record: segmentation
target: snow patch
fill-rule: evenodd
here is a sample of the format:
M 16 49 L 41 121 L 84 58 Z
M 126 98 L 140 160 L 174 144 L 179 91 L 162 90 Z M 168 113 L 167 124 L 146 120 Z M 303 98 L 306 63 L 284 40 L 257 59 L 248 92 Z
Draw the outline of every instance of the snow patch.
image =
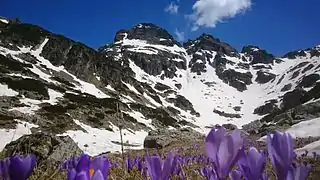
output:
M 306 121 L 303 121 L 290 127 L 286 132 L 290 133 L 293 137 L 300 137 L 305 138 L 311 136 L 313 137 L 320 136 L 320 118 L 317 118 Z
M 136 94 L 142 94 L 138 91 L 137 91 L 135 87 L 130 84 L 126 83 L 122 81 L 122 83 L 126 85 L 129 89 L 131 91 L 135 93 Z
M 131 111 L 133 112 L 123 112 L 127 114 L 128 114 L 139 122 L 145 124 L 146 126 L 152 128 L 150 129 L 155 129 L 155 127 L 151 125 L 152 121 L 151 119 L 146 119 L 144 115 L 142 113 L 135 111 Z
M 87 93 L 92 95 L 98 98 L 111 98 L 109 97 L 111 96 L 107 95 L 99 89 L 94 85 L 90 83 L 88 83 L 79 79 L 74 76 L 73 78 L 81 84 L 80 86 L 76 86 L 76 88 L 74 89 L 81 91 L 83 93 Z
M 204 64 L 203 63 L 203 61 L 199 59 L 194 63 Z
M 40 55 L 44 47 L 49 40 L 49 38 L 46 38 L 40 45 L 36 50 L 29 52 L 33 55 L 40 61 L 40 62 L 36 65 L 40 67 L 40 64 L 44 65 L 48 68 L 58 72 L 62 71 L 63 72 L 73 77 L 73 79 L 79 83 L 80 83 L 80 86 L 78 86 L 75 88 L 83 93 L 87 93 L 97 97 L 98 98 L 110 98 L 110 96 L 109 96 L 104 93 L 94 85 L 90 83 L 83 81 L 77 78 L 77 77 L 65 70 L 64 66 L 60 66 L 58 67 L 53 65 L 50 61 L 46 59 L 41 56 Z M 55 83 L 55 81 L 53 81 L 50 79 L 51 75 L 49 75 L 43 72 L 37 67 L 34 65 L 32 69 L 29 69 L 33 72 L 37 74 L 43 79 L 49 82 L 51 82 Z
M 161 107 L 162 105 L 159 103 L 155 101 L 155 100 L 145 93 L 143 93 L 143 96 L 153 105 L 157 107 Z
M 95 156 L 109 151 L 112 152 L 121 152 L 121 148 L 120 144 L 116 144 L 111 141 L 120 142 L 120 131 L 116 126 L 112 125 L 113 132 L 103 129 L 93 128 L 77 120 L 74 120 L 75 123 L 83 128 L 86 132 L 80 130 L 74 131 L 69 131 L 57 136 L 70 136 L 78 145 L 80 149 L 92 156 Z M 136 146 L 130 147 L 125 146 L 125 148 L 130 149 L 143 149 L 143 144 L 144 138 L 149 134 L 144 131 L 140 131 L 132 132 L 125 129 L 122 130 L 123 138 L 123 143 L 127 142 Z
M 101 81 L 101 77 L 99 76 L 95 76 L 98 81 Z
M 166 46 L 164 45 L 150 44 L 146 42 L 148 41 L 136 39 L 128 39 L 124 38 L 123 40 L 119 42 L 120 44 L 121 42 L 122 46 L 132 46 L 138 49 L 134 49 L 136 50 L 141 49 L 141 48 L 145 50 L 146 49 L 154 48 L 159 50 L 166 51 L 171 53 L 180 55 L 180 53 L 185 51 L 184 49 L 180 47 L 175 44 L 174 46 Z M 149 52 L 150 54 L 150 51 Z
M 1 133 L 0 140 L 0 152 L 2 151 L 7 144 L 18 139 L 24 135 L 25 135 L 31 134 L 31 128 L 36 128 L 39 126 L 30 123 L 18 120 L 14 120 L 19 123 L 17 124 L 15 129 L 0 129 L 0 135 Z
M 8 24 L 10 22 L 8 20 L 0 18 L 0 21 L 3 23 Z
M 175 58 L 170 60 L 178 62 L 184 62 L 184 60 L 183 59 L 179 59 Z
M 8 85 L 6 85 L 0 84 L 0 96 L 15 96 L 19 95 L 19 93 L 9 88 Z
M 71 91 L 66 91 L 66 93 L 77 95 L 80 95 L 78 93 Z
M 15 110 L 25 114 L 29 114 L 32 115 L 36 113 L 34 112 L 40 109 L 40 107 L 39 105 L 43 103 L 49 103 L 52 105 L 56 105 L 59 100 L 59 99 L 63 97 L 63 94 L 54 90 L 50 89 L 48 89 L 48 93 L 50 98 L 49 100 L 36 100 L 28 98 L 24 98 L 20 99 L 20 103 L 27 105 L 27 106 L 20 107 L 16 107 L 9 109 L 9 111 L 13 111 Z
M 121 95 L 124 97 L 121 98 L 121 102 L 126 103 L 128 103 L 137 102 L 129 96 L 127 95 Z
M 143 48 L 139 47 L 141 48 L 129 48 L 126 50 L 138 53 L 142 53 L 151 55 L 156 54 L 158 54 L 158 51 L 150 48 Z
M 15 77 L 20 77 L 26 79 L 35 79 L 33 77 L 27 76 L 21 74 L 13 73 L 9 73 L 11 74 L 7 74 L 7 75 Z
M 105 88 L 106 88 L 112 91 L 116 91 L 112 86 L 108 84 Z
M 301 148 L 296 149 L 295 152 L 297 155 L 301 155 L 305 153 L 305 151 L 308 151 L 308 155 L 307 153 L 308 156 L 313 156 L 313 152 L 318 153 L 316 154 L 320 154 L 320 140 L 318 141 L 316 141 L 309 144 Z
M 303 121 L 292 126 L 284 132 L 290 133 L 293 138 L 300 138 L 315 137 L 320 136 L 320 118 L 314 118 L 316 119 L 306 120 L 308 121 Z M 268 136 L 264 136 L 260 138 L 259 141 L 265 141 L 267 137 Z

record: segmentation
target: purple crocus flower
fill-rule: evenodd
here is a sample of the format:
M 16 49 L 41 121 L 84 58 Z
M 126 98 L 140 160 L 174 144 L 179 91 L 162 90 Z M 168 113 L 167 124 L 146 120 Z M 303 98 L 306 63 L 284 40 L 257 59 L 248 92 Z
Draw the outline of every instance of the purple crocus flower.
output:
M 77 162 L 76 167 L 75 165 L 75 170 L 78 172 L 84 171 L 88 171 L 90 167 L 90 156 L 86 154 L 82 154 Z
M 90 156 L 86 154 L 82 154 L 78 160 L 76 162 L 78 163 L 74 165 L 74 168 L 68 169 L 68 180 L 106 180 L 110 170 L 111 165 L 110 162 L 107 157 L 101 156 L 96 157 L 91 162 L 90 157 Z M 71 161 L 72 165 L 76 161 Z
M 143 168 L 143 163 L 142 159 L 138 158 L 137 158 L 135 163 L 138 171 L 141 172 Z
M 244 176 L 246 180 L 257 180 L 262 179 L 262 175 L 266 164 L 266 158 L 264 153 L 258 151 L 256 148 L 252 147 L 251 147 L 246 155 L 239 159 L 238 164 L 243 173 Z
M 207 180 L 216 180 L 217 178 L 216 174 L 214 170 L 214 169 L 211 168 L 206 166 L 206 167 L 201 168 L 200 172 L 201 176 L 205 177 Z
M 0 160 L 0 177 L 3 179 L 8 179 L 8 172 L 9 164 L 10 162 L 8 158 L 7 158 L 3 160 Z
M 178 164 L 178 169 L 177 173 L 181 180 L 182 179 L 186 179 L 186 175 L 181 165 L 182 164 Z
M 10 179 L 15 180 L 26 180 L 32 174 L 33 170 L 36 166 L 36 156 L 32 154 L 25 156 L 15 155 L 11 157 L 10 156 L 9 162 L 10 160 L 8 167 L 8 172 Z M 7 161 L 6 163 L 8 163 Z
M 90 180 L 90 176 L 88 171 L 82 171 L 78 172 L 74 169 L 70 169 L 68 172 L 68 180 Z
M 168 153 L 168 155 L 166 159 L 163 163 L 161 158 L 158 156 L 154 156 L 146 157 L 146 162 L 149 174 L 150 175 L 152 180 L 169 180 L 171 173 L 172 166 L 173 162 L 173 155 L 170 153 Z
M 231 134 L 227 134 L 226 130 L 222 127 L 220 127 L 212 129 L 206 138 L 206 145 L 205 143 L 206 151 L 208 156 L 213 162 L 214 168 L 216 172 L 219 179 L 225 179 L 226 177 L 229 173 L 231 169 L 236 163 L 240 157 L 244 154 L 244 147 L 243 145 L 244 141 L 240 134 L 239 130 L 234 130 Z
M 233 180 L 241 180 L 242 174 L 242 172 L 237 170 L 233 170 L 235 171 L 231 171 L 229 175 L 230 179 Z
M 177 156 L 176 155 L 173 159 L 171 171 L 172 176 L 173 175 L 178 175 L 179 171 L 179 168 L 178 163 L 180 166 L 179 157 Z
M 293 166 L 292 165 L 287 175 L 286 180 L 306 180 L 308 177 L 312 169 L 311 166 L 308 165 L 306 166 L 302 164 L 298 166 L 297 167 Z
M 68 172 L 68 180 L 106 180 L 106 179 L 103 174 L 100 170 L 97 170 L 93 175 L 91 179 L 88 171 L 84 171 L 76 172 L 76 170 L 74 169 L 70 169 Z
M 120 163 L 119 162 L 111 163 L 110 161 L 111 165 L 111 169 L 116 169 L 120 167 Z
M 97 157 L 91 161 L 90 166 L 90 172 L 92 176 L 93 172 L 95 175 L 97 172 L 102 174 L 105 180 L 106 179 L 107 179 L 108 174 L 109 176 L 110 166 L 111 166 L 110 162 L 107 157 L 106 157 L 101 156 Z
M 150 175 L 152 180 L 156 180 L 161 179 L 162 175 L 162 164 L 161 160 L 162 161 L 159 156 L 150 156 L 152 157 L 147 157 L 146 160 L 148 170 L 149 174 Z
M 141 172 L 141 176 L 146 179 L 147 179 L 148 169 L 147 167 L 144 167 Z
M 90 171 L 89 173 L 90 165 L 90 156 L 86 154 L 82 154 L 79 159 L 78 163 L 77 163 L 76 167 L 68 170 L 68 180 L 90 180 Z
M 104 177 L 103 173 L 99 170 L 97 170 L 97 172 L 96 170 L 94 174 L 91 179 L 92 180 L 105 180 L 108 178 Z
M 135 160 L 130 158 L 129 158 L 127 159 L 126 160 L 126 168 L 128 173 L 130 173 L 134 167 L 135 163 Z
M 76 168 L 77 165 L 79 161 L 79 158 L 78 157 L 74 157 L 68 160 L 66 160 L 61 164 L 60 168 L 63 170 L 67 170 L 71 169 Z
M 267 144 L 269 157 L 273 166 L 276 170 L 277 174 L 279 180 L 282 180 L 286 178 L 292 164 L 295 155 L 293 145 L 293 140 L 290 134 L 288 133 L 281 133 L 277 131 L 276 131 L 273 136 L 272 138 L 270 134 L 267 135 Z

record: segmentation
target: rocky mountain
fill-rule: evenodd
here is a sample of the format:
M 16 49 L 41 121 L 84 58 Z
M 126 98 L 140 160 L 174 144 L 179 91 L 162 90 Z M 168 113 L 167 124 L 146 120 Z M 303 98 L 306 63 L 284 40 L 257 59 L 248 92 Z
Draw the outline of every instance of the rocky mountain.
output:
M 320 122 L 314 120 L 320 116 L 320 46 L 304 50 L 290 52 L 282 57 L 277 57 L 256 46 L 245 46 L 240 53 L 230 45 L 208 34 L 204 34 L 194 40 L 190 40 L 183 44 L 178 43 L 167 31 L 151 23 L 141 23 L 128 30 L 120 30 L 116 34 L 113 42 L 96 50 L 58 34 L 47 31 L 39 26 L 0 19 L 0 130 L 1 152 L 5 145 L 25 135 L 43 132 L 52 136 L 70 136 L 80 149 L 92 155 L 120 150 L 120 129 L 122 130 L 125 148 L 133 149 L 160 145 L 157 138 L 161 137 L 161 141 L 168 145 L 171 139 L 184 138 L 188 139 L 199 137 L 216 124 L 224 124 L 228 126 L 242 128 L 249 133 L 264 136 L 267 131 L 275 129 L 291 130 L 302 137 L 301 128 L 291 129 L 311 121 L 319 126 Z M 312 136 L 320 136 L 319 133 Z

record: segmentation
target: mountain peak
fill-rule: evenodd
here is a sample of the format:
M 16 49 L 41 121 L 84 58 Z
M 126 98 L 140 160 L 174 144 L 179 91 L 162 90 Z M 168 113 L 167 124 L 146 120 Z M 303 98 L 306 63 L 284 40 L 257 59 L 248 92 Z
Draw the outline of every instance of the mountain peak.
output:
M 0 23 L 8 24 L 9 23 L 9 19 L 8 21 L 7 19 L 0 16 Z
M 319 51 L 320 51 L 320 44 L 318 45 L 317 45 L 313 48 L 315 49 Z
M 196 39 L 201 40 L 208 40 L 220 42 L 220 40 L 219 39 L 212 36 L 211 34 L 204 33 L 202 34 Z
M 162 28 L 152 23 L 140 23 L 135 26 L 133 27 L 136 28 L 151 28 L 160 29 Z
M 294 59 L 298 57 L 306 57 L 308 53 L 309 53 L 311 57 L 320 57 L 320 45 L 316 45 L 316 46 L 302 50 L 291 51 L 285 54 L 283 57 L 284 58 Z
M 260 49 L 258 46 L 250 45 L 246 45 L 248 46 L 244 46 L 242 49 L 241 53 L 251 53 L 257 51 L 261 50 Z
M 127 39 L 133 39 L 144 40 L 152 44 L 160 44 L 165 45 L 172 46 L 175 44 L 180 46 L 180 44 L 175 40 L 174 40 L 173 36 L 169 34 L 169 32 L 162 28 L 152 23 L 139 23 L 132 28 L 127 30 L 121 30 L 117 32 L 114 41 L 117 42 L 122 40 L 126 38 Z
M 250 45 L 248 45 L 243 47 L 241 53 L 243 53 L 248 54 L 253 56 L 251 63 L 254 64 L 260 63 L 267 64 L 272 64 L 274 59 L 274 57 L 271 53 L 270 55 L 266 50 L 259 48 L 261 47 Z
M 186 47 L 186 49 L 193 49 L 194 52 L 200 49 L 207 50 L 209 50 L 219 52 L 228 55 L 233 56 L 236 52 L 237 54 L 237 50 L 227 43 L 220 41 L 220 39 L 216 38 L 213 36 L 209 34 L 203 33 L 203 34 L 199 36 L 196 40 L 190 40 L 185 43 L 184 42 L 184 47 Z

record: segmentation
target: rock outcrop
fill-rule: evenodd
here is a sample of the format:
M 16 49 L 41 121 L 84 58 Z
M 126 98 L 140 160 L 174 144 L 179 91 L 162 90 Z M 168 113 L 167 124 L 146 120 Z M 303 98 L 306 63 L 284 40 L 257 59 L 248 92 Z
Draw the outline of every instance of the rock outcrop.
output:
M 65 160 L 69 159 L 73 157 L 78 156 L 83 152 L 72 139 L 68 136 L 62 137 L 64 136 L 56 136 L 43 133 L 34 133 L 36 134 L 27 135 L 23 136 L 17 140 L 10 143 L 6 145 L 2 153 L 7 157 L 17 153 L 20 154 L 27 154 L 32 153 L 36 155 L 39 165 L 54 166 L 59 164 Z
M 178 130 L 174 130 L 162 129 L 150 131 L 147 137 L 145 138 L 144 143 L 144 148 L 153 148 L 160 149 L 168 146 L 175 142 L 188 142 L 191 140 L 190 137 L 192 137 L 192 139 L 196 139 L 203 137 L 203 135 L 191 129 L 187 128 L 185 128 Z

